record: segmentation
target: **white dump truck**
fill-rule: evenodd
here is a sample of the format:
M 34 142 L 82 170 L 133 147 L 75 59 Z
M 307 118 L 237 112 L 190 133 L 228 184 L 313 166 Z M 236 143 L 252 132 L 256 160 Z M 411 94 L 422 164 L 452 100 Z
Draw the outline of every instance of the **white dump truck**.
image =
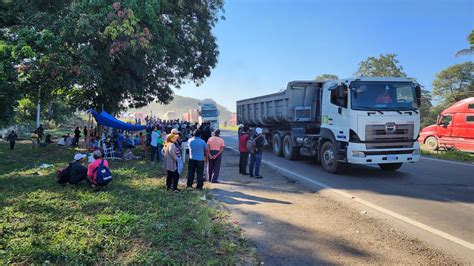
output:
M 211 128 L 216 129 L 220 128 L 219 127 L 219 114 L 220 114 L 217 108 L 217 106 L 215 102 L 209 99 L 206 99 L 199 102 L 198 105 L 199 123 L 201 124 L 204 122 L 208 122 L 211 124 Z
M 273 94 L 237 101 L 237 115 L 238 123 L 263 128 L 264 133 L 271 144 L 274 155 L 283 156 L 290 161 L 302 156 L 314 156 L 327 172 L 340 173 L 350 164 L 378 164 L 381 169 L 391 171 L 399 169 L 403 164 L 418 161 L 420 157 L 420 148 L 417 140 L 420 130 L 420 118 L 421 90 L 419 84 L 405 78 L 387 78 L 355 78 L 326 81 L 293 81 L 288 83 L 286 90 Z

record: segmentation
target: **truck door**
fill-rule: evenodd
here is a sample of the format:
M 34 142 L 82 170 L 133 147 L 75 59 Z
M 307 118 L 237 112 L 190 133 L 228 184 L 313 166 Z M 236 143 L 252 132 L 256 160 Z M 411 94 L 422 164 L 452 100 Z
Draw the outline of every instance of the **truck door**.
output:
M 329 90 L 329 94 L 324 97 L 330 97 L 330 103 L 328 106 L 326 115 L 323 115 L 323 123 L 327 124 L 328 128 L 332 128 L 332 130 L 335 136 L 336 140 L 340 141 L 347 142 L 349 138 L 348 133 L 348 119 L 349 119 L 347 110 L 348 104 L 348 87 L 339 85 L 335 89 Z
M 444 140 L 442 142 L 448 141 L 452 138 L 452 134 L 453 118 L 452 114 L 448 114 L 441 116 L 438 121 L 438 124 L 436 128 L 436 132 L 440 140 Z

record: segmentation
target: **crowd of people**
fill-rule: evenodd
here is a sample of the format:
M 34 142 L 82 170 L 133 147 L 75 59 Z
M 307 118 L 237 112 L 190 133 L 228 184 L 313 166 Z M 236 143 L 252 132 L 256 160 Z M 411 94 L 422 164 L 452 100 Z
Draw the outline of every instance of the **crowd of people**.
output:
M 145 120 L 147 124 L 144 132 L 131 132 L 104 127 L 99 132 L 99 128 L 83 126 L 82 131 L 78 125 L 74 128 L 73 135 L 69 134 L 64 135 L 58 140 L 58 145 L 78 147 L 83 136 L 85 148 L 92 153 L 88 166 L 84 166 L 87 155 L 78 153 L 74 156 L 74 160 L 66 167 L 57 173 L 58 182 L 74 185 L 84 180 L 92 186 L 104 186 L 111 181 L 101 183 L 97 181 L 97 169 L 100 168 L 99 177 L 104 170 L 110 172 L 107 158 L 130 160 L 135 159 L 148 159 L 151 163 L 162 162 L 167 173 L 166 184 L 166 189 L 179 193 L 178 181 L 183 172 L 184 156 L 189 152 L 187 179 L 187 188 L 192 188 L 196 181 L 195 189 L 202 189 L 205 181 L 213 183 L 219 183 L 220 170 L 225 144 L 219 129 L 214 130 L 209 123 L 205 122 L 201 124 L 177 120 L 163 120 L 147 117 Z M 250 130 L 249 126 L 240 125 L 238 132 L 240 158 L 239 163 L 239 174 L 248 175 L 253 178 L 262 178 L 260 171 L 263 148 L 267 143 L 261 128 Z M 44 130 L 41 124 L 31 135 L 33 147 L 37 147 L 44 137 Z M 15 142 L 18 137 L 13 130 L 6 139 L 10 142 L 10 148 L 14 150 Z M 140 156 L 133 154 L 134 149 L 139 152 Z M 52 142 L 49 134 L 48 140 Z M 112 155 L 109 150 L 114 150 Z

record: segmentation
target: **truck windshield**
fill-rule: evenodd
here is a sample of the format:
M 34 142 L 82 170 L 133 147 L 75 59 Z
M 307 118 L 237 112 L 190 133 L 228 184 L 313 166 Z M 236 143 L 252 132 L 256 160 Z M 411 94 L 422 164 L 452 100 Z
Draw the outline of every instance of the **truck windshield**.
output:
M 202 110 L 201 113 L 202 116 L 205 117 L 213 117 L 218 116 L 218 114 L 217 110 Z
M 351 95 L 352 109 L 357 110 L 414 110 L 418 108 L 416 98 L 416 92 L 414 84 L 410 82 L 358 82 L 352 82 L 350 86 Z

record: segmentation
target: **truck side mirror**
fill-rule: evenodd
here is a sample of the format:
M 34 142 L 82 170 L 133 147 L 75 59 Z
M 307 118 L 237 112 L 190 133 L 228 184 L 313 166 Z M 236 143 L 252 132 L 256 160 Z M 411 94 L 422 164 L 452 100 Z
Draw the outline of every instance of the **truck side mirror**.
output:
M 416 97 L 417 106 L 420 107 L 421 107 L 421 99 L 422 95 L 420 94 L 422 94 L 420 85 L 418 83 L 415 87 Z
M 347 107 L 347 100 L 346 96 L 347 86 L 343 83 L 342 83 L 335 88 L 336 92 L 337 101 L 339 106 L 343 107 Z

